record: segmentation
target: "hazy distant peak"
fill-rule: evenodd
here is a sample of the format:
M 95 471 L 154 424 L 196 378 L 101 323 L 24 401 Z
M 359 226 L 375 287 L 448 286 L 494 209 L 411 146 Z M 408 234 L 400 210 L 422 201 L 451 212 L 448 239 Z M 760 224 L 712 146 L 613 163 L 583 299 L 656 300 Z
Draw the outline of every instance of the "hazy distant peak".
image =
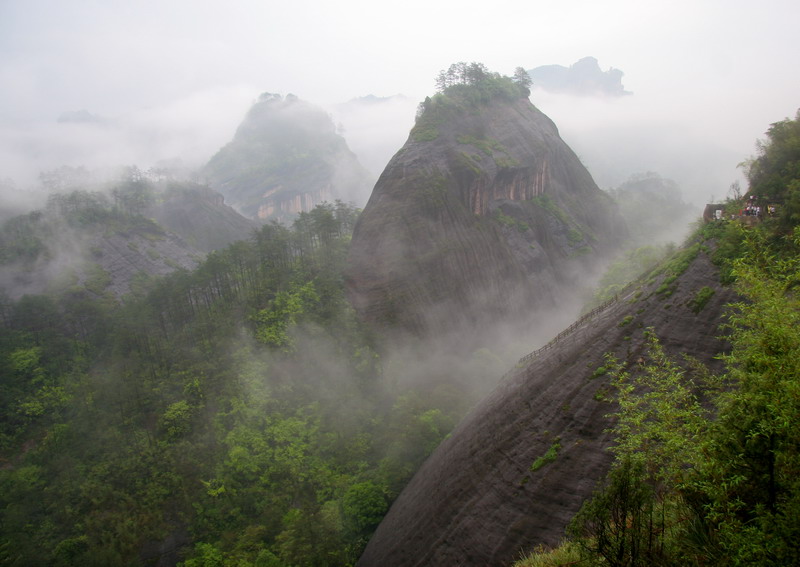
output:
M 282 100 L 282 96 L 276 93 L 264 92 L 259 96 L 258 101 L 259 102 L 279 101 Z
M 266 92 L 260 95 L 236 130 L 233 140 L 218 151 L 203 169 L 211 185 L 222 194 L 239 213 L 251 219 L 289 221 L 301 212 L 307 212 L 320 202 L 338 200 L 363 202 L 374 181 L 348 147 L 346 141 L 336 131 L 336 127 L 330 115 L 323 109 L 292 94 L 284 96 Z
M 596 58 L 588 56 L 581 59 L 569 67 L 555 64 L 536 67 L 527 71 L 533 82 L 533 87 L 552 92 L 572 94 L 587 96 L 621 96 L 633 94 L 625 90 L 622 84 L 623 71 L 611 67 L 606 71 L 602 71 Z
M 406 96 L 402 94 L 397 94 L 389 96 L 379 96 L 371 94 L 359 97 L 355 97 L 347 101 L 344 105 L 355 104 L 376 104 L 398 100 L 407 100 Z
M 285 97 L 278 93 L 263 92 L 258 98 L 256 104 L 263 103 L 280 103 L 293 104 L 291 103 L 301 102 L 300 98 L 296 94 L 288 93 Z

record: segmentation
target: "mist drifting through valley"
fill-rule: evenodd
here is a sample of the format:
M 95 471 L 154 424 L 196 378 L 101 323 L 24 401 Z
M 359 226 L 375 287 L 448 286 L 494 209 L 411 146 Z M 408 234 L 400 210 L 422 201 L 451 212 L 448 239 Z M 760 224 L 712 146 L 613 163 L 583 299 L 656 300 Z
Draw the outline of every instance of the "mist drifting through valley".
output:
M 368 543 L 395 501 L 401 525 L 419 527 L 400 495 L 426 463 L 460 470 L 429 478 L 430 492 L 411 492 L 407 499 L 434 503 L 443 486 L 472 501 L 501 495 L 490 519 L 499 534 L 536 541 L 526 506 L 552 497 L 559 523 L 574 512 L 610 460 L 606 449 L 607 351 L 639 358 L 646 323 L 671 325 L 675 354 L 697 319 L 711 329 L 733 289 L 721 292 L 708 251 L 698 243 L 672 257 L 694 266 L 687 279 L 653 268 L 678 247 L 705 204 L 728 198 L 769 125 L 796 113 L 800 83 L 794 62 L 797 2 L 778 0 L 766 7 L 740 1 L 522 3 L 500 0 L 487 12 L 450 0 L 392 5 L 354 1 L 233 2 L 0 2 L 0 407 L 0 563 L 190 566 L 208 565 L 355 565 L 368 544 L 404 564 L 391 548 L 393 524 L 377 543 Z M 563 449 L 603 453 L 597 460 L 560 461 L 559 486 L 539 485 L 535 464 L 563 439 Z M 480 439 L 489 483 L 501 478 L 503 490 L 473 494 L 470 439 Z M 640 310 L 628 282 L 645 272 L 651 274 Z M 504 502 L 521 502 L 523 521 L 505 525 Z M 696 346 L 712 361 L 717 337 L 708 329 Z M 526 71 L 544 67 L 558 80 L 529 84 Z M 448 444 L 465 424 L 483 433 Z M 476 528 L 490 516 L 479 510 L 465 522 Z M 702 292 L 715 310 L 706 320 L 698 295 Z M 541 349 L 568 335 L 563 351 Z M 579 342 L 589 335 L 594 343 L 589 358 Z M 455 510 L 448 495 L 439 511 Z M 465 485 L 447 484 L 464 472 Z

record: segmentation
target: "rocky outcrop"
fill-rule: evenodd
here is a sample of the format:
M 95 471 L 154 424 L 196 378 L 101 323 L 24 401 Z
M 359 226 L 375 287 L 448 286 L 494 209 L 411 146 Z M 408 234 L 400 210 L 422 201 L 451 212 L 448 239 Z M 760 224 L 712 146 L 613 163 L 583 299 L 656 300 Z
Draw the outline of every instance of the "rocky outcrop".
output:
M 246 217 L 263 221 L 272 220 L 287 221 L 325 201 L 362 202 L 372 185 L 373 180 L 348 147 L 344 139 L 336 133 L 336 128 L 329 115 L 321 109 L 290 95 L 282 96 L 265 92 L 252 107 L 237 130 L 232 141 L 220 150 L 205 167 L 204 174 L 212 187 L 222 193 L 230 204 Z
M 235 241 L 249 239 L 260 224 L 244 217 L 225 204 L 223 196 L 208 187 L 189 182 L 171 181 L 163 191 L 152 185 L 140 185 L 148 196 L 134 214 L 124 212 L 102 192 L 78 191 L 51 196 L 46 209 L 11 218 L 0 226 L 0 290 L 15 299 L 23 295 L 84 289 L 94 294 L 121 297 L 149 278 L 165 275 L 179 269 L 193 270 L 208 253 L 225 247 Z
M 719 328 L 725 305 L 733 299 L 733 292 L 719 284 L 718 272 L 702 251 L 687 270 L 669 286 L 662 286 L 664 276 L 626 289 L 614 303 L 572 326 L 556 343 L 521 361 L 489 396 L 473 410 L 425 462 L 389 510 L 357 564 L 361 567 L 456 565 L 467 566 L 508 565 L 538 544 L 555 545 L 563 538 L 565 527 L 609 469 L 611 456 L 607 448 L 614 442 L 607 430 L 611 422 L 607 416 L 612 410 L 609 376 L 597 376 L 608 351 L 627 363 L 629 372 L 636 373 L 646 358 L 644 331 L 652 326 L 667 353 L 678 359 L 686 353 L 717 369 L 715 355 L 728 348 Z M 556 442 L 561 446 L 555 461 L 535 470 L 531 465 Z M 698 310 L 697 291 L 706 287 L 716 290 L 708 302 Z
M 443 93 L 425 102 L 425 108 L 405 145 L 391 160 L 378 181 L 356 227 L 352 243 L 347 274 L 349 294 L 354 305 L 367 321 L 384 329 L 402 329 L 418 335 L 458 334 L 466 340 L 465 329 L 476 329 L 515 317 L 521 303 L 531 314 L 540 307 L 553 305 L 578 287 L 576 274 L 583 273 L 618 245 L 627 233 L 611 199 L 598 189 L 587 170 L 559 136 L 556 126 L 524 97 L 496 97 L 476 105 Z
M 197 266 L 204 257 L 203 253 L 190 246 L 178 236 L 165 230 L 154 222 L 143 217 L 124 217 L 77 227 L 68 225 L 63 219 L 42 217 L 43 230 L 38 231 L 42 252 L 35 259 L 21 260 L 0 264 L 0 290 L 12 299 L 19 299 L 22 295 L 84 290 L 94 295 L 102 295 L 119 298 L 133 290 L 137 281 L 142 282 L 150 278 L 165 275 L 179 269 L 191 270 Z
M 148 212 L 148 216 L 155 219 L 166 230 L 175 234 L 192 247 L 206 253 L 223 248 L 235 241 L 249 239 L 260 223 L 244 217 L 225 204 L 223 195 L 205 186 L 185 182 L 179 184 L 175 184 L 166 190 L 159 200 Z

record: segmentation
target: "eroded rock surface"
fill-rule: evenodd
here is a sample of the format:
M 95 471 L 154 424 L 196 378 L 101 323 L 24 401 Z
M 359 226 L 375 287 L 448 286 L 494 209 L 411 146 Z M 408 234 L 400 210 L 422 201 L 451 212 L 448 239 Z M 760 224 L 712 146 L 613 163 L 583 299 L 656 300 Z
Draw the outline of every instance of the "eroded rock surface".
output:
M 367 321 L 385 329 L 403 329 L 419 335 L 461 334 L 466 341 L 470 331 L 518 316 L 518 305 L 525 304 L 531 313 L 538 307 L 553 305 L 574 289 L 593 264 L 617 247 L 627 232 L 610 198 L 599 190 L 578 158 L 560 138 L 554 123 L 523 97 L 515 100 L 496 99 L 480 106 L 463 106 L 437 98 L 420 117 L 406 144 L 390 161 L 377 183 L 354 231 L 347 276 L 351 301 Z
M 717 271 L 703 251 L 666 292 L 655 293 L 664 277 L 626 289 L 613 304 L 578 324 L 556 344 L 509 373 L 488 398 L 478 405 L 430 456 L 392 506 L 357 564 L 361 567 L 457 565 L 466 566 L 508 565 L 538 544 L 555 545 L 563 538 L 565 527 L 608 470 L 612 457 L 607 449 L 612 443 L 607 415 L 612 409 L 608 376 L 592 377 L 596 369 L 604 364 L 604 353 L 613 352 L 635 373 L 646 354 L 644 347 L 644 331 L 652 326 L 668 354 L 678 358 L 686 353 L 717 369 L 715 355 L 728 348 L 719 328 L 725 305 L 734 299 L 732 289 L 720 286 Z M 533 472 L 530 467 L 557 439 L 561 448 L 555 461 Z M 692 310 L 692 300 L 703 286 L 716 291 L 701 311 Z

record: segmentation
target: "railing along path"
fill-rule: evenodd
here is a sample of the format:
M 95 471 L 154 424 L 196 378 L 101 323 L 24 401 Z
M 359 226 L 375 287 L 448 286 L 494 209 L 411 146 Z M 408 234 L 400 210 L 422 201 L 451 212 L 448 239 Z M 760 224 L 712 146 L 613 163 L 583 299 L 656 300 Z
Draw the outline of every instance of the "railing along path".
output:
M 610 306 L 618 302 L 620 296 L 627 292 L 632 285 L 628 284 L 608 300 L 583 315 L 543 346 L 519 359 L 517 366 L 524 364 L 534 359 L 544 352 L 554 347 L 565 338 L 570 335 L 584 323 L 606 309 Z

